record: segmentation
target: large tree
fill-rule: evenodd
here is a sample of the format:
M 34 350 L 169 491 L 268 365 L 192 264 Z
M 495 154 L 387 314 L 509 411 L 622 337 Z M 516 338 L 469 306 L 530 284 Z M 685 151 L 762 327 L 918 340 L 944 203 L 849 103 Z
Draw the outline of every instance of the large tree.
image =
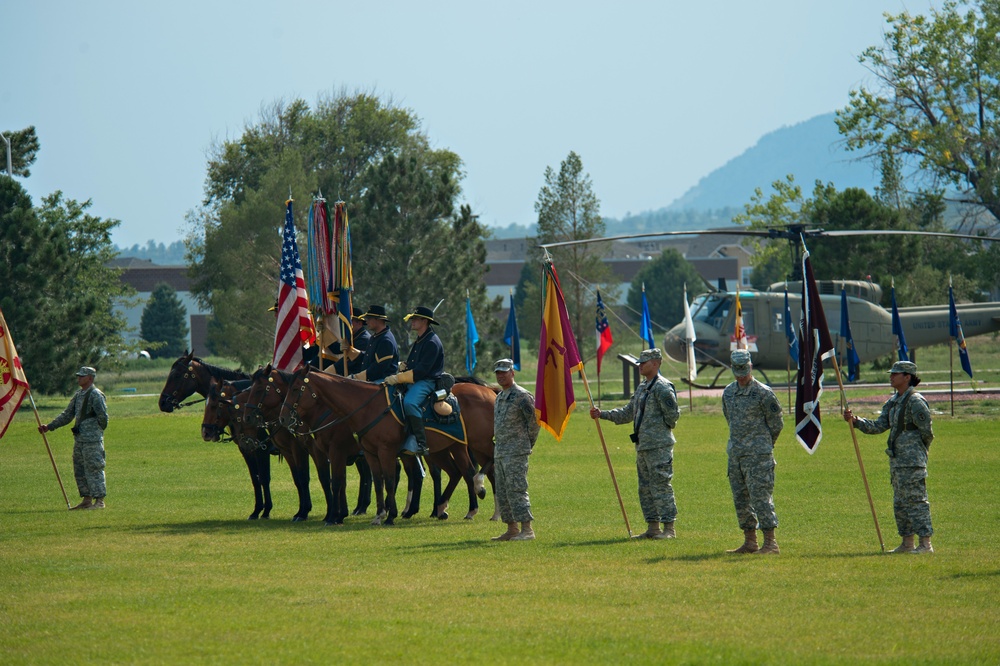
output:
M 109 232 L 118 224 L 118 220 L 104 220 L 85 213 L 90 203 L 64 199 L 60 191 L 45 197 L 41 206 L 34 207 L 29 196 L 14 179 L 3 176 L 0 182 L 0 304 L 24 362 L 26 374 L 34 389 L 43 393 L 66 392 L 74 386 L 74 370 L 84 363 L 106 369 L 115 366 L 122 352 L 129 348 L 122 337 L 127 324 L 114 306 L 126 303 L 135 293 L 119 280 L 120 271 L 106 266 L 115 255 Z
M 895 280 L 898 301 L 910 306 L 946 303 L 949 275 L 954 278 L 956 294 L 960 299 L 975 299 L 979 290 L 990 285 L 982 274 L 983 250 L 964 241 L 935 237 L 875 235 L 818 238 L 806 241 L 817 280 L 871 280 L 884 286 L 883 306 L 889 303 L 889 285 Z M 853 187 L 839 192 L 832 184 L 816 183 L 811 198 L 805 198 L 792 177 L 773 183 L 774 192 L 767 200 L 759 189 L 736 221 L 757 229 L 795 224 L 826 230 L 859 230 L 946 231 L 942 219 L 944 207 L 940 198 L 930 195 L 908 198 L 900 209 Z M 792 259 L 786 242 L 779 240 L 761 244 L 754 258 L 754 287 L 765 288 L 764 282 L 777 281 L 792 273 Z
M 186 321 L 186 311 L 176 292 L 169 284 L 161 283 L 154 287 L 151 296 L 142 313 L 140 325 L 140 333 L 142 340 L 155 346 L 150 353 L 155 358 L 165 358 L 176 357 L 186 350 L 186 340 L 188 332 Z
M 489 349 L 488 335 L 499 303 L 488 303 L 482 276 L 485 269 L 485 231 L 468 208 L 458 209 L 462 162 L 451 150 L 432 150 L 415 114 L 365 93 L 350 95 L 342 92 L 322 98 L 313 110 L 301 100 L 273 105 L 262 112 L 259 122 L 247 126 L 241 138 L 215 147 L 210 158 L 204 207 L 189 217 L 195 230 L 188 239 L 195 295 L 216 314 L 210 334 L 213 348 L 247 367 L 270 359 L 275 321 L 267 311 L 277 293 L 280 229 L 289 188 L 295 196 L 295 221 L 300 232 L 305 229 L 311 195 L 321 193 L 330 200 L 344 199 L 351 226 L 356 304 L 363 308 L 370 304 L 386 305 L 404 351 L 408 345 L 401 318 L 419 304 L 433 307 L 443 298 L 440 310 L 448 370 L 461 371 L 463 325 L 467 290 L 480 328 L 480 355 Z M 305 263 L 306 238 L 300 233 L 299 246 Z
M 546 166 L 543 184 L 535 204 L 537 216 L 538 244 L 597 238 L 605 235 L 605 223 L 600 214 L 600 203 L 595 194 L 590 176 L 585 172 L 580 156 L 571 151 L 557 172 Z M 593 291 L 596 286 L 607 290 L 602 297 L 611 304 L 617 300 L 617 284 L 612 284 L 612 271 L 603 261 L 608 243 L 590 243 L 550 249 L 550 253 L 561 282 L 577 344 L 581 352 L 594 346 L 594 335 L 585 334 L 593 330 L 596 299 Z M 540 312 L 539 275 L 543 254 L 533 247 L 528 256 L 528 280 L 519 286 L 519 296 L 524 304 L 527 323 L 521 331 L 537 339 L 538 325 L 533 312 Z
M 940 10 L 932 10 L 929 17 L 908 14 L 886 15 L 888 26 L 882 44 L 866 48 L 859 60 L 875 75 L 874 85 L 851 91 L 849 105 L 837 113 L 837 123 L 850 149 L 867 151 L 867 155 L 900 158 L 937 182 L 961 189 L 963 200 L 977 204 L 990 213 L 995 223 L 1000 217 L 1000 51 L 996 37 L 1000 32 L 1000 4 L 996 0 L 964 1 L 946 0 Z M 959 5 L 968 5 L 968 11 L 961 13 Z

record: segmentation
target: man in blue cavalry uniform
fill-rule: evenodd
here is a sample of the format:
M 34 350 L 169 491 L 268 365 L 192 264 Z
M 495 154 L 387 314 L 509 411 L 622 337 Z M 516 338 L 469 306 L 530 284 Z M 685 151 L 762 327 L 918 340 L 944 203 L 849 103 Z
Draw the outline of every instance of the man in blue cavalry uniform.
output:
M 430 325 L 439 325 L 433 318 L 433 311 L 429 308 L 420 306 L 404 317 L 418 337 L 411 348 L 407 361 L 399 373 L 386 378 L 386 383 L 391 385 L 402 384 L 409 384 L 403 402 L 403 408 L 408 432 L 416 439 L 417 449 L 416 454 L 422 455 L 428 453 L 422 415 L 424 403 L 435 393 L 437 380 L 444 373 L 444 350 L 440 339 Z M 410 454 L 414 451 L 403 451 Z
M 371 335 L 365 327 L 364 311 L 360 308 L 352 307 L 352 330 L 353 344 L 349 345 L 345 350 L 340 340 L 334 342 L 325 350 L 321 352 L 322 358 L 332 362 L 326 369 L 330 373 L 342 375 L 354 375 L 365 370 L 365 354 L 371 339 Z M 345 373 L 344 362 L 345 354 L 347 358 L 347 370 Z
M 387 377 L 396 373 L 399 365 L 399 351 L 395 338 L 388 324 L 388 319 L 384 306 L 371 305 L 362 316 L 367 327 L 370 332 L 370 337 L 362 359 L 361 369 L 349 375 L 353 379 L 372 382 L 383 380 Z

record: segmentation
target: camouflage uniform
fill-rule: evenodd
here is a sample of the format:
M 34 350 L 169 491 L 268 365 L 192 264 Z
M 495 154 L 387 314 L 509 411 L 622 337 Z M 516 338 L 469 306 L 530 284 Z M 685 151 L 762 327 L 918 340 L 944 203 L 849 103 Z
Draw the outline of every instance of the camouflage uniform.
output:
M 926 486 L 928 451 L 934 437 L 929 406 L 920 393 L 909 387 L 902 395 L 894 394 L 883 406 L 879 416 L 875 421 L 858 417 L 855 423 L 856 428 L 866 434 L 877 434 L 890 430 L 886 452 L 890 461 L 890 475 L 894 496 L 893 500 L 895 519 L 900 536 L 916 535 L 929 538 L 933 533 Z M 900 405 L 905 405 L 901 429 L 899 409 Z
M 505 523 L 533 521 L 528 492 L 528 459 L 539 432 L 539 425 L 535 416 L 534 396 L 515 382 L 511 387 L 500 392 L 495 403 L 495 463 L 496 497 L 501 519 Z
M 744 388 L 734 381 L 725 388 L 722 399 L 723 411 L 729 425 L 730 435 L 727 443 L 728 475 L 739 525 L 744 531 L 757 529 L 770 530 L 778 527 L 778 520 L 774 509 L 773 496 L 775 474 L 774 445 L 783 427 L 782 409 L 773 391 L 765 385 L 754 379 Z
M 108 424 L 108 416 L 105 395 L 93 385 L 89 389 L 76 391 L 67 408 L 48 425 L 48 430 L 54 430 L 75 420 L 73 460 L 76 482 L 81 497 L 105 498 L 106 494 L 105 471 L 105 452 L 103 440 L 103 432 Z
M 644 379 L 637 387 L 628 404 L 613 410 L 601 410 L 599 418 L 620 424 L 632 422 L 634 427 L 640 504 L 646 523 L 657 522 L 672 523 L 676 520 L 677 510 L 674 493 L 671 483 L 673 475 L 673 450 L 675 438 L 672 432 L 679 417 L 679 408 L 673 384 L 660 374 L 652 381 Z

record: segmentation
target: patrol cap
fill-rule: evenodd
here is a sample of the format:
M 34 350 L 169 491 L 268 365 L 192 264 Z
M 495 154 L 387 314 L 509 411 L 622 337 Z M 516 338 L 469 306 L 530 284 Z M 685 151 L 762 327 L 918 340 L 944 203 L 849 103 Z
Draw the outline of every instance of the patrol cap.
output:
M 637 362 L 642 363 L 652 360 L 657 359 L 662 359 L 662 354 L 660 348 L 652 348 L 641 351 Z
M 426 319 L 432 324 L 438 325 L 439 323 L 433 318 L 434 312 L 430 308 L 423 306 L 419 306 L 414 309 L 415 310 L 404 317 L 404 321 L 408 321 L 414 317 L 418 317 Z
M 731 352 L 731 366 L 733 373 L 736 377 L 744 377 L 750 374 L 752 369 L 752 363 L 749 350 L 738 349 Z
M 79 377 L 85 376 L 96 377 L 96 369 L 92 367 L 88 366 L 82 366 L 75 375 Z
M 514 369 L 514 363 L 512 359 L 504 358 L 496 361 L 494 368 L 494 372 L 506 372 L 510 371 Z
M 385 307 L 380 305 L 370 305 L 367 311 L 361 315 L 364 318 L 374 318 L 384 320 L 388 320 L 386 313 Z
M 890 374 L 897 373 L 903 373 L 911 375 L 916 375 L 917 371 L 917 367 L 915 363 L 908 361 L 896 361 L 889 371 Z

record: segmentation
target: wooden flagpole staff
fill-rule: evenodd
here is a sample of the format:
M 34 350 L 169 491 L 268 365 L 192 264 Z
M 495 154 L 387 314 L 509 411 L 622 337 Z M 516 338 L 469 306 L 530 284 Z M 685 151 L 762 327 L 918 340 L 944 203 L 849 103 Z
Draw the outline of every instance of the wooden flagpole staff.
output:
M 883 553 L 885 553 L 885 546 L 873 502 L 871 494 L 853 422 L 849 422 L 849 427 L 852 438 L 855 451 L 868 500 L 878 539 Z M 836 359 L 836 354 L 830 357 L 835 370 L 841 396 L 841 403 L 846 409 L 847 403 L 846 394 L 839 365 Z
M 50 446 L 44 433 L 40 433 L 42 436 L 54 471 L 68 509 L 71 506 L 55 462 Z M 27 394 L 31 403 L 36 419 L 38 426 L 41 427 L 42 425 L 36 404 L 30 391 L 28 389 Z
M 597 428 L 605 457 L 616 494 L 620 507 L 627 530 L 630 539 L 633 536 L 626 510 L 622 499 L 617 481 L 599 419 L 592 419 Z M 580 373 L 592 408 L 596 406 L 586 377 L 585 370 L 581 367 Z

